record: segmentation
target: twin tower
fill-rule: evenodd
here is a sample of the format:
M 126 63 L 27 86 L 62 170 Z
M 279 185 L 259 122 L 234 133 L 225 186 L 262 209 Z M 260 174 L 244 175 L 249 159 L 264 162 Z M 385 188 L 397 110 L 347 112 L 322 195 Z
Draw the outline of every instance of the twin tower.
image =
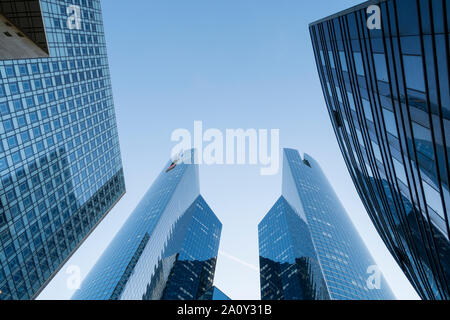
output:
M 72 299 L 79 300 L 142 300 L 195 300 L 228 299 L 223 293 L 213 286 L 216 263 L 219 247 L 222 224 L 200 194 L 198 165 L 183 160 L 195 156 L 192 150 L 182 155 L 183 161 L 168 162 L 159 176 L 84 281 Z M 284 149 L 283 194 L 259 225 L 261 296 L 263 300 L 370 299 L 394 299 L 393 295 L 334 192 L 316 161 L 307 155 L 302 159 L 297 150 Z

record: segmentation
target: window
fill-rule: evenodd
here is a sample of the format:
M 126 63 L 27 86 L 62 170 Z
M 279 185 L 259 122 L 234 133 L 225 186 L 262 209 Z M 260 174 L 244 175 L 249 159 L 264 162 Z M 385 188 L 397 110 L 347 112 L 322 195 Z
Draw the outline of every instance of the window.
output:
M 6 132 L 10 132 L 10 131 L 14 130 L 14 128 L 13 124 L 11 120 L 5 120 L 4 122 L 3 120 L 3 125 L 4 129 Z
M 351 109 L 356 112 L 356 110 L 353 94 L 349 92 L 347 92 L 347 94 L 350 106 Z
M 11 155 L 14 165 L 15 164 L 16 164 L 22 161 L 22 156 L 21 158 L 20 152 L 16 152 Z
M 35 87 L 37 90 L 40 89 L 42 89 L 42 81 L 39 79 L 38 79 L 34 81 Z
M 342 104 L 343 100 L 341 94 L 340 89 L 339 87 L 336 87 L 336 91 L 338 98 L 338 99 Z
M 4 86 L 0 84 L 0 97 L 5 97 L 6 95 L 4 88 Z
M 356 129 L 358 140 L 360 145 L 363 147 L 365 146 L 363 137 L 361 131 L 358 129 Z
M 340 60 L 341 62 L 342 70 L 348 72 L 347 62 L 346 61 L 345 52 L 341 51 L 339 51 Z
M 26 143 L 26 142 L 30 141 L 30 136 L 28 132 L 26 131 L 22 133 L 21 132 L 21 137 L 22 143 Z
M 377 143 L 373 141 L 372 142 L 373 152 L 374 152 L 376 159 L 382 163 L 383 163 L 381 152 L 379 147 Z
M 25 116 L 19 116 L 17 119 L 17 120 L 19 127 L 22 127 L 27 125 L 27 122 Z
M 401 180 L 405 185 L 408 185 L 408 182 L 404 167 L 402 163 L 395 158 L 393 156 L 393 162 L 395 171 L 397 178 Z
M 432 138 L 431 131 L 428 129 L 418 124 L 414 121 L 412 121 L 413 132 L 415 140 L 419 140 L 428 142 L 432 142 Z
M 17 111 L 23 110 L 23 107 L 22 100 L 18 99 L 13 101 L 14 110 Z
M 44 73 L 46 73 L 50 71 L 49 64 L 47 63 L 43 63 L 42 65 L 42 69 Z
M 331 67 L 335 69 L 335 65 L 332 51 L 328 51 L 329 58 Z
M 330 98 L 333 99 L 333 96 L 330 84 L 331 83 L 327 82 L 327 87 Z
M 8 146 L 11 148 L 13 148 L 17 146 L 18 145 L 17 140 L 15 136 L 11 136 L 13 137 L 9 137 L 7 140 L 8 142 Z
M 21 93 L 19 91 L 19 87 L 17 83 L 11 83 L 9 84 L 10 92 L 13 95 Z
M 0 158 L 0 171 L 6 170 L 8 166 L 7 163 L 6 159 L 4 158 Z
M 431 131 L 429 129 L 422 126 L 413 121 L 412 120 L 412 125 L 414 137 L 415 144 L 418 152 L 419 152 L 424 155 L 430 159 L 434 160 L 435 156 L 434 155 L 434 150 L 433 148 Z
M 32 73 L 35 74 L 39 73 L 39 68 L 37 64 L 33 64 L 31 65 Z
M 29 81 L 25 81 L 21 84 L 23 85 L 23 89 L 25 92 L 29 92 L 33 89 L 31 89 L 31 83 Z
M 21 76 L 25 76 L 28 75 L 28 70 L 26 65 L 20 65 L 19 67 L 19 71 Z
M 6 102 L 2 102 L 1 104 L 0 102 L 0 115 L 6 115 L 10 113 L 9 107 L 7 103 Z
M 326 66 L 324 58 L 323 52 L 324 51 L 320 50 L 320 55 L 321 61 L 323 66 Z
M 386 64 L 385 55 L 383 54 L 378 53 L 374 53 L 374 56 L 373 54 L 375 64 L 376 74 L 378 80 L 388 82 L 389 80 L 387 68 Z
M 407 55 L 403 55 L 404 67 L 405 71 L 406 83 L 408 88 L 420 91 L 425 92 L 425 86 L 423 70 L 422 56 Z
M 363 63 L 362 56 L 360 52 L 354 52 L 354 56 L 355 66 L 357 74 L 361 76 L 365 76 L 364 68 Z
M 45 78 L 45 81 L 46 87 L 52 87 L 53 85 L 53 83 L 52 78 L 48 77 L 49 78 Z

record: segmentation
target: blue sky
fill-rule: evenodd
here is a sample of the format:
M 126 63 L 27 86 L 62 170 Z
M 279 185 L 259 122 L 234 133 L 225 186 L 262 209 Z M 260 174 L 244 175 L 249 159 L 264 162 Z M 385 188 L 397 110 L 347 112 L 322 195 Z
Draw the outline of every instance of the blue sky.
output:
M 320 164 L 397 297 L 404 299 L 418 299 L 417 295 L 385 247 L 374 228 L 354 188 L 339 149 L 328 115 L 319 83 L 308 31 L 308 23 L 361 2 L 348 0 L 319 0 L 311 1 L 289 0 L 134 0 L 130 1 L 102 1 L 105 27 L 127 189 L 127 193 L 42 293 L 40 299 L 68 299 L 74 293 L 66 287 L 67 267 L 74 265 L 81 267 L 82 276 L 86 275 L 159 173 L 167 160 L 175 143 L 169 140 L 174 129 L 185 128 L 192 131 L 195 120 L 202 120 L 204 128 L 233 129 L 280 129 L 281 147 L 295 148 L 314 157 Z M 258 166 L 201 166 L 200 173 L 202 194 L 224 225 L 215 281 L 217 286 L 233 299 L 259 299 L 257 224 L 273 205 L 281 193 L 281 175 L 261 177 Z

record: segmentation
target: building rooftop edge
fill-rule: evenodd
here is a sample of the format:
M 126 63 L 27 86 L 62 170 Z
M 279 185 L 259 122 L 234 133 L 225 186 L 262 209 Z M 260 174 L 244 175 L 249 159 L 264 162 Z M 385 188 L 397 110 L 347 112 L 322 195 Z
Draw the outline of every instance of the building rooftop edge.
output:
M 343 16 L 362 9 L 367 7 L 371 5 L 375 5 L 384 2 L 389 1 L 387 0 L 370 0 L 362 3 L 336 13 L 320 19 L 313 22 L 309 24 L 309 27 L 331 20 L 337 17 Z

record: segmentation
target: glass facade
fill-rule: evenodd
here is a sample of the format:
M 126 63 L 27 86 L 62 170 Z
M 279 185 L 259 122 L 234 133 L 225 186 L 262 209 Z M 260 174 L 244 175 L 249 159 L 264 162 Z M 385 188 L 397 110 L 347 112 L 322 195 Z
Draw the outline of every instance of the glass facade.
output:
M 216 287 L 214 286 L 210 288 L 199 300 L 204 300 L 223 301 L 227 301 L 232 299 L 229 297 L 219 289 Z
M 450 267 L 449 218 L 448 213 L 450 206 L 449 179 L 450 175 L 450 105 L 449 52 L 450 0 L 419 1 L 399 0 L 382 1 L 371 1 L 311 24 L 310 31 L 319 75 L 330 116 L 340 147 L 353 180 L 369 214 L 381 237 L 419 294 L 424 299 L 449 299 Z M 367 28 L 367 6 L 376 4 L 380 9 L 381 29 L 371 29 Z
M 311 237 L 308 225 L 282 196 L 261 222 L 258 227 L 260 258 L 261 300 L 322 300 L 329 299 L 329 297 Z
M 189 161 L 175 162 L 169 161 L 163 170 L 99 260 L 83 282 L 81 287 L 72 298 L 78 300 L 197 300 L 212 288 L 222 225 L 202 197 L 199 190 L 198 165 L 189 164 Z M 194 156 L 194 151 L 186 154 L 187 158 Z
M 343 207 L 316 161 L 306 154 L 302 160 L 298 151 L 285 148 L 283 168 L 283 195 L 259 226 L 262 297 L 270 300 L 288 299 L 376 300 L 391 300 L 395 298 L 384 278 L 377 268 L 371 256 Z M 377 279 L 373 282 L 371 276 L 376 274 Z
M 44 23 L 50 58 L 0 61 L 0 276 L 0 299 L 34 299 L 53 276 L 126 191 L 124 183 L 102 19 L 99 0 L 41 0 L 40 7 Z M 80 6 L 81 24 L 79 29 L 68 29 L 67 24 L 67 7 L 73 4 Z

